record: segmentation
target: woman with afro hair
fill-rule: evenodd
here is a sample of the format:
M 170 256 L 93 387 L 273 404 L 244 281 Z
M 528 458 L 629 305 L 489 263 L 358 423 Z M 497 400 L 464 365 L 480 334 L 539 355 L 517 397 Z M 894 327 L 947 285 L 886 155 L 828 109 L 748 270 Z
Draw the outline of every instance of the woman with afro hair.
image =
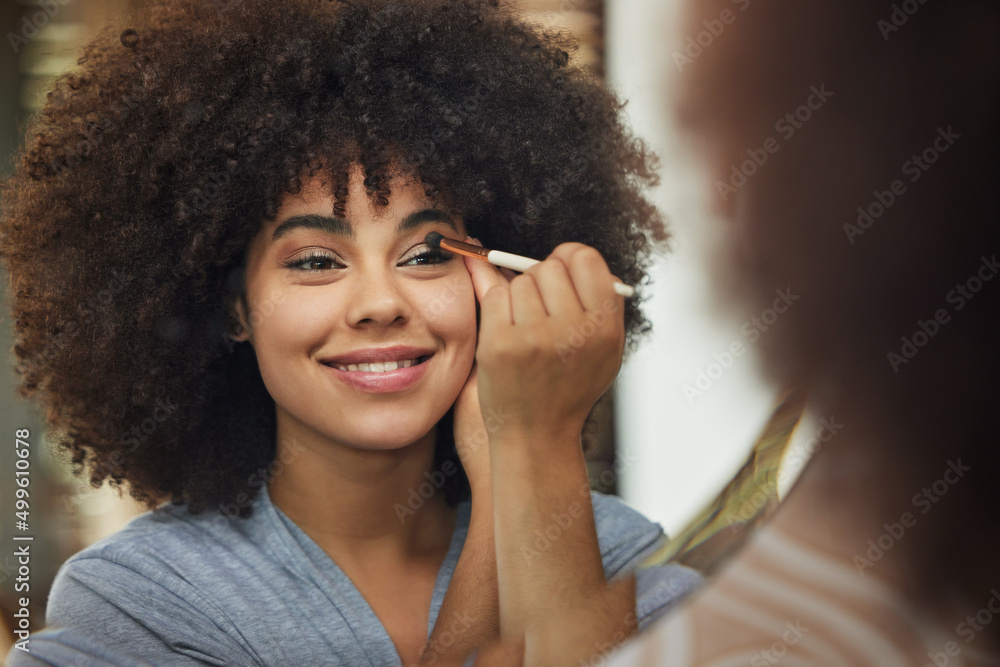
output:
M 11 650 L 12 664 L 62 664 L 373 665 L 453 663 L 500 639 L 525 643 L 551 614 L 554 589 L 591 600 L 611 589 L 633 591 L 635 613 L 603 622 L 602 631 L 623 638 L 652 621 L 700 580 L 680 565 L 633 572 L 664 540 L 662 529 L 616 499 L 589 490 L 580 439 L 585 420 L 648 325 L 635 300 L 616 296 L 612 283 L 640 284 L 657 243 L 667 240 L 663 223 L 640 189 L 656 181 L 650 154 L 622 128 L 619 103 L 593 77 L 569 65 L 570 41 L 523 25 L 509 6 L 480 2 L 358 0 L 350 3 L 180 0 L 152 5 L 86 45 L 79 68 L 60 77 L 27 134 L 15 174 L 3 184 L 2 256 L 9 273 L 21 393 L 43 405 L 52 437 L 93 485 L 123 485 L 151 510 L 65 563 L 52 586 L 45 631 Z M 424 243 L 434 233 L 545 260 L 519 276 Z M 573 503 L 555 503 L 575 488 Z

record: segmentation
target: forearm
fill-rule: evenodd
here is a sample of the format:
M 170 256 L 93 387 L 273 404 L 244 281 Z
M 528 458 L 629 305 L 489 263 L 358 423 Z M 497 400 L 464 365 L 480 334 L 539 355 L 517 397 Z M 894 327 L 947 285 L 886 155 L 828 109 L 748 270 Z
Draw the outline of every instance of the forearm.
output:
M 594 519 L 586 470 L 578 433 L 531 442 L 526 438 L 507 435 L 491 439 L 491 454 L 501 627 L 504 637 L 515 637 L 556 617 L 575 605 L 584 603 L 606 587 Z
M 421 667 L 433 665 L 460 665 L 462 660 L 477 648 L 498 640 L 500 631 L 497 575 L 493 511 L 491 493 L 487 488 L 473 492 L 470 526 L 462 552 L 453 574 L 434 627 L 420 662 Z
M 551 618 L 541 620 L 537 628 L 528 628 L 526 634 L 523 661 L 524 667 L 540 667 L 554 665 L 603 664 L 621 643 L 637 632 L 636 597 L 636 580 L 633 573 L 609 583 L 586 600 L 567 608 Z

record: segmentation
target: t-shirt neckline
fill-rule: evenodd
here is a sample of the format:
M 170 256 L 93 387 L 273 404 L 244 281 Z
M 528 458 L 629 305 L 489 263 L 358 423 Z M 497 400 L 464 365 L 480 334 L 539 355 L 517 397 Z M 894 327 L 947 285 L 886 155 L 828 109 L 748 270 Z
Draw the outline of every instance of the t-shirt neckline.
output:
M 346 602 L 350 612 L 344 616 L 356 639 L 368 649 L 374 639 L 380 655 L 373 656 L 374 664 L 386 664 L 387 659 L 398 665 L 401 659 L 390 636 L 368 602 L 339 565 L 302 529 L 272 502 L 265 484 L 260 491 L 260 508 L 269 518 L 274 530 L 269 531 L 289 557 L 288 565 L 295 573 L 316 585 L 334 605 L 340 607 Z M 437 573 L 428 616 L 427 638 L 431 634 L 468 532 L 471 507 L 470 500 L 465 500 L 457 506 L 455 525 L 447 553 Z M 360 617 L 353 624 L 350 617 L 354 615 Z M 372 637 L 371 628 L 376 628 L 376 636 Z

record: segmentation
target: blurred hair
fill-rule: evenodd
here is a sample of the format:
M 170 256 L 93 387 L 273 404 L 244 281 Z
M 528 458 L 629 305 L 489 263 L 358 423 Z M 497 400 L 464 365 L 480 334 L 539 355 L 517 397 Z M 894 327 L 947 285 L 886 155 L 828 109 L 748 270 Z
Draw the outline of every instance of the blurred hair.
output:
M 757 315 L 774 300 L 776 290 L 789 288 L 801 298 L 760 338 L 768 373 L 780 383 L 800 383 L 822 410 L 836 409 L 846 425 L 868 428 L 898 469 L 886 471 L 886 478 L 902 477 L 913 494 L 934 482 L 957 458 L 972 468 L 907 538 L 916 549 L 917 595 L 939 600 L 958 592 L 986 599 L 993 580 L 998 523 L 994 484 L 998 477 L 997 390 L 1000 277 L 995 276 L 968 300 L 956 291 L 998 256 L 998 122 L 1000 115 L 1000 5 L 985 1 L 871 3 L 866 0 L 778 2 L 759 0 L 744 8 L 718 0 L 690 4 L 689 30 L 697 31 L 727 8 L 737 17 L 701 54 L 683 67 L 679 117 L 702 140 L 712 163 L 713 196 L 733 221 L 734 238 L 725 251 L 727 293 L 734 307 Z M 780 147 L 723 201 L 717 182 L 739 183 L 732 173 L 771 137 Z M 776 127 L 785 116 L 807 102 L 814 86 L 833 94 L 804 122 Z M 926 169 L 911 161 L 948 133 L 935 150 L 947 147 Z

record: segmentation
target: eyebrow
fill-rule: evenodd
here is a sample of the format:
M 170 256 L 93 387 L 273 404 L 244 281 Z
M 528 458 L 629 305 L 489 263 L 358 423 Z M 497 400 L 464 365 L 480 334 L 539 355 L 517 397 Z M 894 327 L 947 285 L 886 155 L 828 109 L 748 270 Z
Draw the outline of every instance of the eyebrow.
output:
M 272 235 L 272 242 L 295 229 L 301 228 L 314 229 L 349 238 L 355 238 L 354 229 L 350 223 L 343 219 L 335 217 L 317 214 L 305 214 L 291 217 L 281 223 L 274 231 Z M 458 228 L 447 213 L 436 209 L 425 209 L 409 214 L 401 220 L 396 229 L 397 234 L 412 229 L 429 222 L 444 222 L 459 234 Z

